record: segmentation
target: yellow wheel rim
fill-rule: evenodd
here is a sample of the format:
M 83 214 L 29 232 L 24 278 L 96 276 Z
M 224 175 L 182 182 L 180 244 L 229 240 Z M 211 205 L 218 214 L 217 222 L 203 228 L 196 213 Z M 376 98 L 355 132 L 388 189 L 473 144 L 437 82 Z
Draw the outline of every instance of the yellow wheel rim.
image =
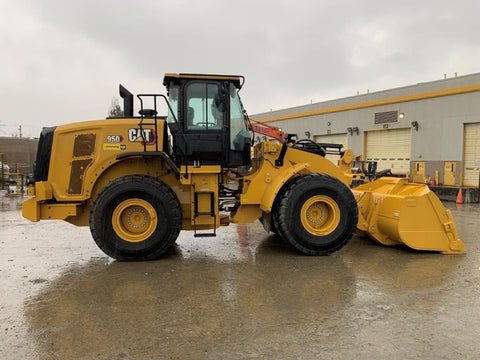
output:
M 112 216 L 112 223 L 115 233 L 121 238 L 126 241 L 135 243 L 143 241 L 149 238 L 155 231 L 158 222 L 155 210 L 151 204 L 144 200 L 135 198 L 126 200 L 120 203 L 115 209 Z
M 340 221 L 340 211 L 336 202 L 330 197 L 323 195 L 317 195 L 308 199 L 303 205 L 301 209 L 301 221 L 304 228 L 311 234 L 317 236 L 324 236 L 333 232 L 337 227 Z

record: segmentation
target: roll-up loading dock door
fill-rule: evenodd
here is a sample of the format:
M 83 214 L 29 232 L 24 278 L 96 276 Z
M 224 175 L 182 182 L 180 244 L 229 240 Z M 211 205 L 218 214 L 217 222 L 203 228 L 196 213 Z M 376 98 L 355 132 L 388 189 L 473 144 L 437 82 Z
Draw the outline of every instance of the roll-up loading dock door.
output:
M 478 187 L 479 183 L 480 152 L 480 123 L 473 123 L 471 124 L 465 124 L 464 129 L 464 148 L 463 171 L 463 186 L 471 186 Z
M 396 175 L 405 175 L 410 173 L 411 136 L 411 131 L 409 127 L 408 129 L 397 129 L 389 130 L 371 131 L 366 133 L 366 161 L 377 161 L 377 172 L 386 169 L 391 169 L 392 173 Z
M 343 146 L 342 150 L 344 150 L 348 149 L 348 140 L 347 133 L 341 133 L 337 134 L 323 135 L 318 135 L 314 136 L 314 141 L 318 143 L 337 144 L 343 144 Z M 332 155 L 328 154 L 324 157 L 331 161 L 336 165 L 338 161 L 339 157 L 338 155 Z

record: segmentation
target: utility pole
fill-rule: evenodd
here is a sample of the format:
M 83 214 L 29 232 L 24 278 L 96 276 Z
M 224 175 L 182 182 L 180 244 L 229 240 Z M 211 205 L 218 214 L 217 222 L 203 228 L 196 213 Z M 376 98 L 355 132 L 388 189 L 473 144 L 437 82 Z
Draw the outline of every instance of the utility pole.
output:
M 4 167 L 5 161 L 5 157 L 3 153 L 0 153 L 0 173 L 1 177 L 0 180 L 1 190 L 4 190 L 5 180 L 5 165 Z
M 22 127 L 23 126 L 19 125 L 19 137 L 22 138 Z

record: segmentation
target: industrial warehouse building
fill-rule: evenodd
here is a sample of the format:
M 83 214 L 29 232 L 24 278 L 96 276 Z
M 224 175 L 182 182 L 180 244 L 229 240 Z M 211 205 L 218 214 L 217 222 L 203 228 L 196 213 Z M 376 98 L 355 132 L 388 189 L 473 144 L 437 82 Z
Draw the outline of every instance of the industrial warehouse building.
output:
M 378 162 L 378 170 L 390 168 L 394 174 L 407 175 L 414 181 L 426 181 L 430 178 L 436 180 L 439 184 L 463 187 L 479 187 L 480 149 L 480 73 L 477 73 L 376 92 L 254 115 L 252 119 L 262 121 L 281 128 L 288 133 L 297 133 L 297 139 L 308 138 L 320 143 L 343 143 L 344 149 L 349 148 L 362 160 Z

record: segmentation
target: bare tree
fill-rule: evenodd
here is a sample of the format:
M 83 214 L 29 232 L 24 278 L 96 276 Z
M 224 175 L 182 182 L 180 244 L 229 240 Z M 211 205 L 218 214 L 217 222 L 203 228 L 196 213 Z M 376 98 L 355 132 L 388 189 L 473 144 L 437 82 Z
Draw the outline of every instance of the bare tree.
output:
M 117 98 L 113 98 L 111 104 L 111 106 L 109 112 L 108 117 L 122 117 L 124 116 L 124 112 L 119 104 L 118 100 Z

